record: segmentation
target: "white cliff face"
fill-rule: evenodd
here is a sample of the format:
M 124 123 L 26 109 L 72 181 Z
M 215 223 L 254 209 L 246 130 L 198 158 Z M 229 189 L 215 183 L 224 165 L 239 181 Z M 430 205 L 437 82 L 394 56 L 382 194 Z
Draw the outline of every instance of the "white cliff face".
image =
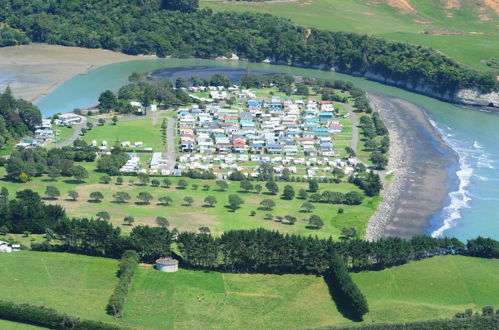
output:
M 456 93 L 454 98 L 456 103 L 461 103 L 469 105 L 482 106 L 487 106 L 497 108 L 499 108 L 499 92 L 482 93 L 479 89 L 462 89 Z
M 398 82 L 388 78 L 386 78 L 381 75 L 368 72 L 363 76 L 368 79 L 403 88 L 412 91 L 433 97 L 446 101 L 460 104 L 485 107 L 499 108 L 499 92 L 495 92 L 485 93 L 476 88 L 470 89 L 462 89 L 452 95 L 448 93 L 442 94 L 438 93 L 421 83 L 413 87 L 411 83 L 402 82 Z

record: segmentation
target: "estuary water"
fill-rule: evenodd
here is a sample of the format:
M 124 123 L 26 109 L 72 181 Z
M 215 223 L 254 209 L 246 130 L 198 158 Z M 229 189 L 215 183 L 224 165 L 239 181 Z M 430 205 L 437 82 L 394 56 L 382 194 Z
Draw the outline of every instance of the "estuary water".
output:
M 133 72 L 147 72 L 163 69 L 156 73 L 174 79 L 179 76 L 189 77 L 197 75 L 203 78 L 216 72 L 224 74 L 236 81 L 244 72 L 280 72 L 298 75 L 349 81 L 368 91 L 374 91 L 408 100 L 424 108 L 433 124 L 437 127 L 443 138 L 459 155 L 459 164 L 449 170 L 448 188 L 450 193 L 441 210 L 436 213 L 430 221 L 428 233 L 434 236 L 452 236 L 465 240 L 479 235 L 499 239 L 499 113 L 465 109 L 427 97 L 363 79 L 332 72 L 265 64 L 249 64 L 245 62 L 183 59 L 160 59 L 145 61 L 134 61 L 112 64 L 92 70 L 85 74 L 76 76 L 59 86 L 37 103 L 45 117 L 61 112 L 69 112 L 76 108 L 83 108 L 96 104 L 99 94 L 107 89 L 116 91 L 127 82 L 127 77 Z

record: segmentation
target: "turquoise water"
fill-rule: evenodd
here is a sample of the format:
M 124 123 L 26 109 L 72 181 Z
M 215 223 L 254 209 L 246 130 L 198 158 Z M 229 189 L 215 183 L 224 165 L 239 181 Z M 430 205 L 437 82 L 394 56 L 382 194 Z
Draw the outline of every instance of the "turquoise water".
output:
M 121 86 L 127 82 L 127 78 L 133 71 L 146 72 L 162 68 L 181 68 L 201 66 L 206 67 L 214 66 L 288 73 L 314 77 L 338 79 L 349 81 L 364 89 L 379 92 L 408 100 L 425 108 L 433 124 L 437 127 L 448 144 L 458 153 L 460 160 L 459 166 L 449 169 L 449 188 L 451 192 L 441 210 L 431 220 L 431 225 L 428 229 L 428 233 L 437 236 L 453 236 L 465 240 L 479 235 L 499 239 L 499 114 L 468 110 L 427 97 L 362 79 L 336 73 L 314 70 L 264 64 L 249 64 L 242 62 L 201 60 L 160 59 L 144 61 L 133 61 L 109 65 L 91 71 L 86 74 L 74 77 L 61 85 L 37 103 L 45 117 L 56 113 L 71 111 L 75 108 L 83 108 L 95 104 L 101 92 L 107 89 L 116 91 Z M 189 75 L 196 73 L 194 67 Z

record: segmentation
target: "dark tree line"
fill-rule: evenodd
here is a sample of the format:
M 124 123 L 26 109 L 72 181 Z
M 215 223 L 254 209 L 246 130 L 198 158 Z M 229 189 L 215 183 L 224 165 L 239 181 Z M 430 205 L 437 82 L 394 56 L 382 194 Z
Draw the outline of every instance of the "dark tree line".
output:
M 4 93 L 0 93 L 0 149 L 7 144 L 12 144 L 20 137 L 31 134 L 35 130 L 35 126 L 41 124 L 41 114 L 39 109 L 31 103 L 21 99 L 16 100 L 12 94 L 11 90 L 8 86 Z M 2 28 L 0 24 L 0 46 L 2 42 Z
M 5 0 L 0 3 L 0 20 L 25 33 L 32 41 L 91 48 L 104 48 L 131 54 L 156 54 L 161 57 L 169 55 L 183 57 L 192 56 L 206 58 L 235 54 L 253 61 L 261 61 L 268 58 L 280 63 L 331 68 L 347 73 L 375 77 L 411 90 L 421 87 L 431 87 L 439 97 L 462 88 L 478 88 L 484 91 L 497 90 L 497 82 L 493 74 L 472 70 L 429 48 L 391 41 L 377 37 L 350 33 L 325 31 L 316 29 L 309 30 L 293 24 L 288 20 L 266 14 L 225 12 L 215 13 L 208 9 L 194 11 L 197 3 L 193 0 L 174 1 L 98 0 L 85 0 L 65 1 Z

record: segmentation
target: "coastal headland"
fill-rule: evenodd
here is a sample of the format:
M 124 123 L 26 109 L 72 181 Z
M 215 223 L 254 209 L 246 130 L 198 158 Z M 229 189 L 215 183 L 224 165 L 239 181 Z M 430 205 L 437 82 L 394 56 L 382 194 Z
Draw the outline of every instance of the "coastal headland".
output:
M 370 92 L 369 97 L 371 103 L 380 114 L 390 133 L 390 150 L 389 173 L 393 173 L 393 178 L 383 192 L 383 200 L 374 216 L 370 220 L 365 239 L 375 240 L 381 237 L 392 236 L 407 238 L 417 235 L 426 235 L 428 230 L 430 217 L 441 208 L 448 194 L 448 169 L 458 161 L 458 155 L 445 143 L 437 129 L 430 122 L 424 109 L 410 102 L 397 98 Z

